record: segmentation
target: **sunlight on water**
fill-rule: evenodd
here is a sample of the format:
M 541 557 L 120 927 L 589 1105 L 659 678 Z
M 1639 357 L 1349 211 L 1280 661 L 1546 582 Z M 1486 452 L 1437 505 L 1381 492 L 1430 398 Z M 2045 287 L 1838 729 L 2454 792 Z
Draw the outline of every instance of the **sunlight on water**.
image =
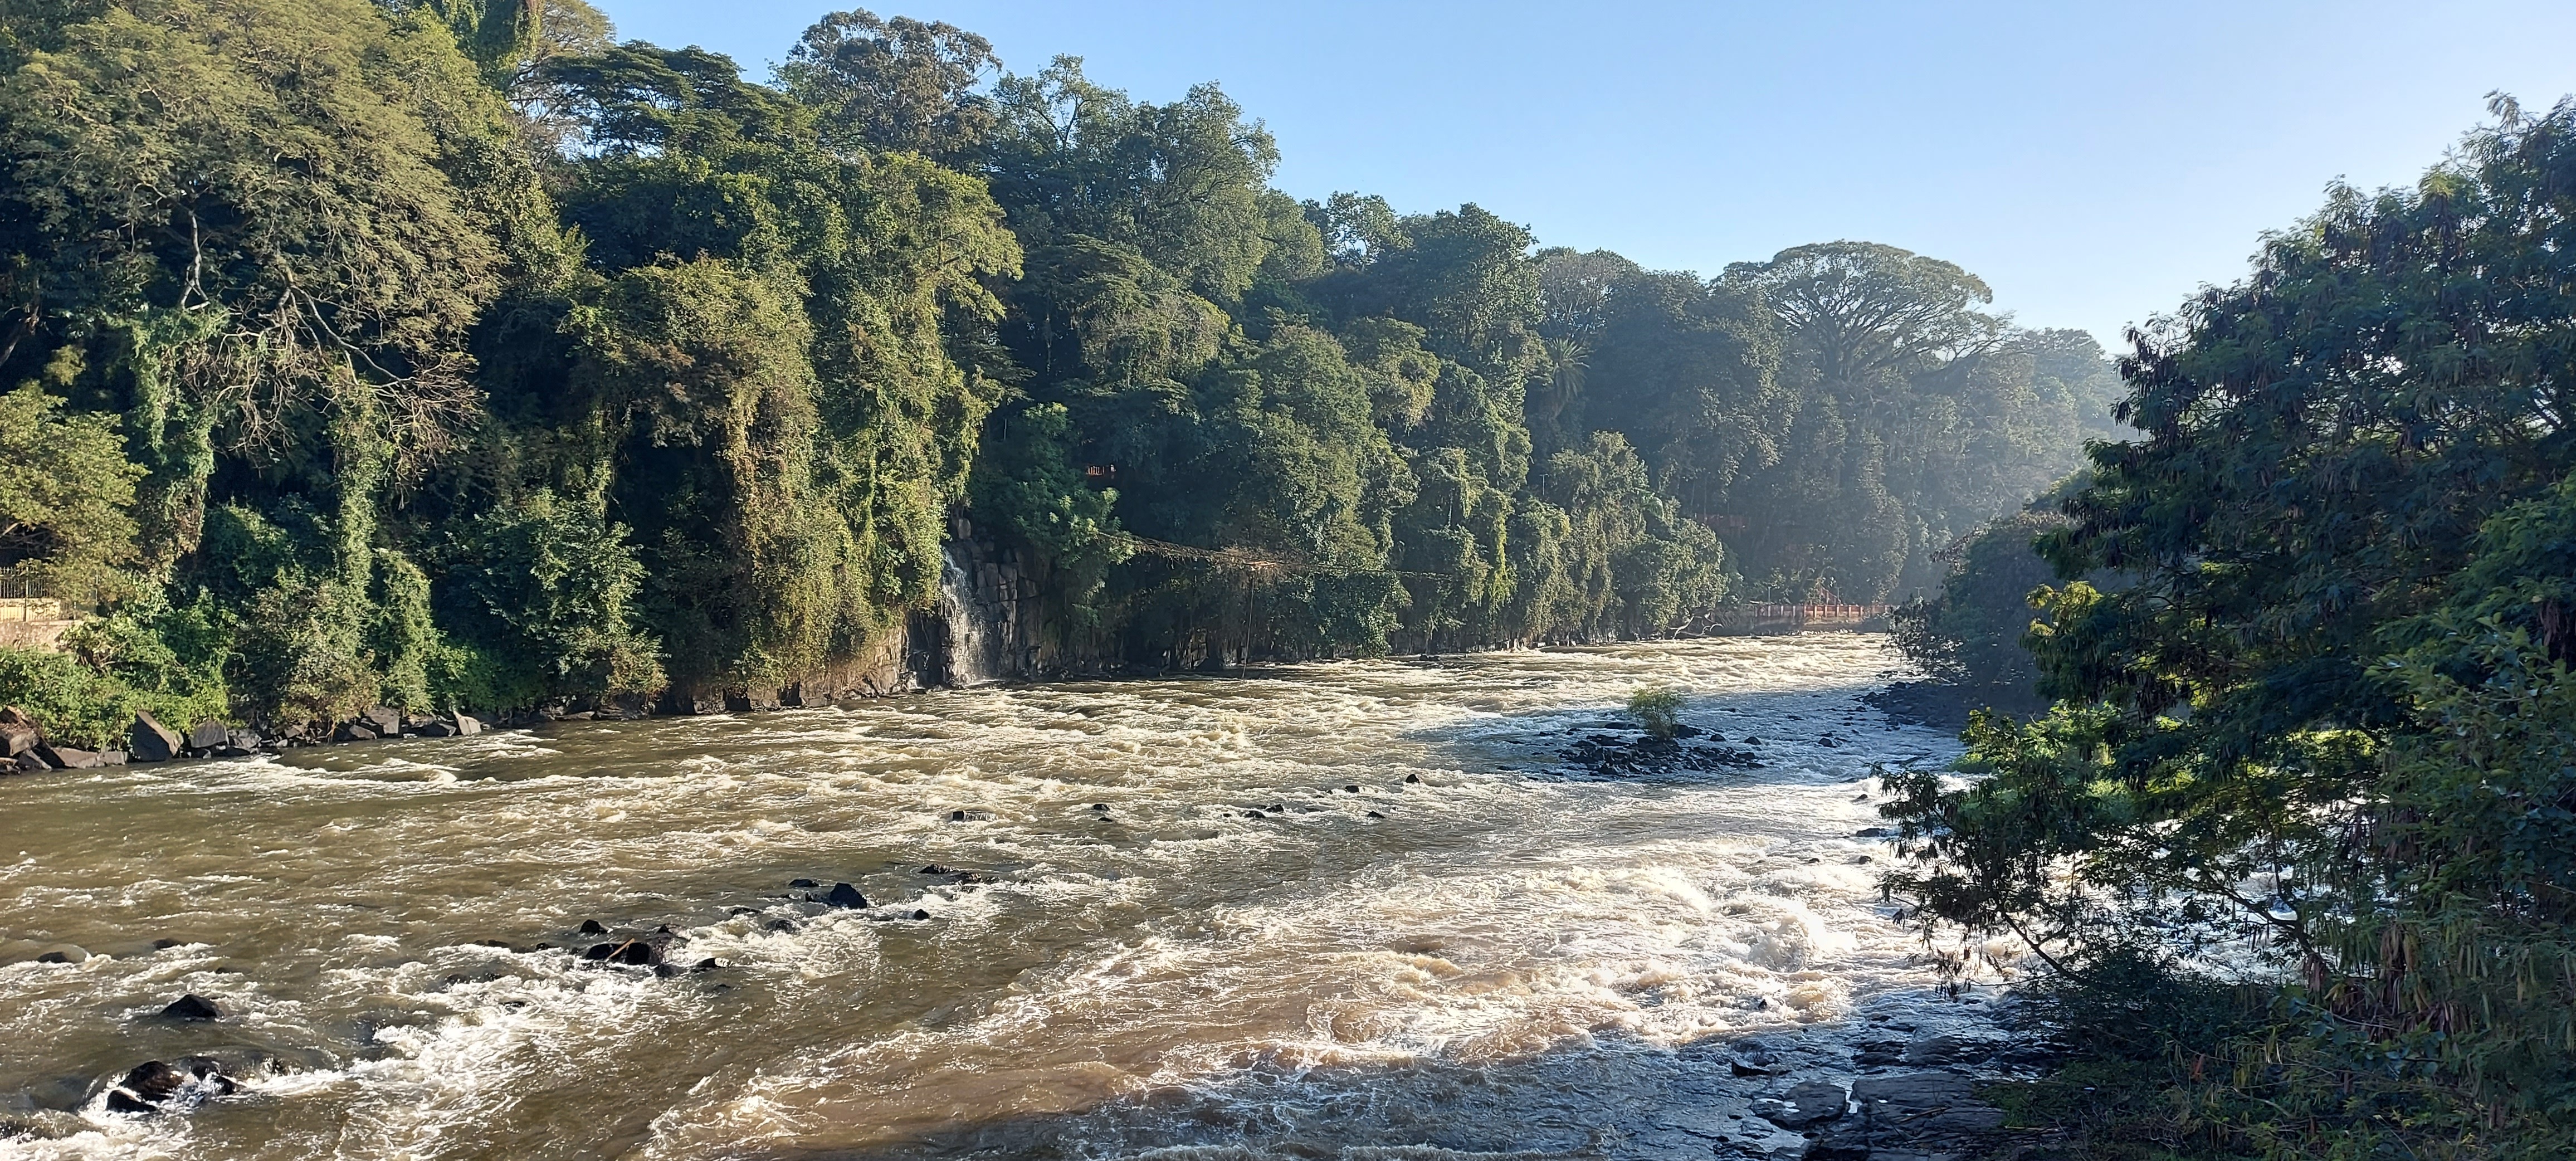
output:
M 975 689 L 820 710 L 623 723 L 295 752 L 289 759 L 133 767 L 0 783 L 8 827 L 0 879 L 0 1091 L 70 1135 L 0 1142 L 5 1157 L 315 1157 L 1264 1156 L 1291 1142 L 1302 1156 L 1705 1155 L 1744 1095 L 1714 1051 L 1747 1034 L 1832 1049 L 1874 1004 L 1916 1023 L 1970 1017 L 1925 997 L 1913 939 L 1877 900 L 1872 765 L 1937 765 L 1955 751 L 1942 734 L 1894 726 L 1858 701 L 1896 663 L 1880 637 L 1820 635 L 1286 667 L 1247 677 Z M 1605 732 L 1627 692 L 1651 680 L 1688 693 L 1685 722 L 1757 744 L 1761 769 L 1595 778 L 1558 755 L 1578 735 Z M 141 1060 L 200 1052 L 235 1062 L 246 1092 L 148 1121 L 103 1112 L 102 1086 Z M 667 924 L 687 936 L 675 959 L 723 966 L 675 978 L 578 962 L 585 918 L 628 932 Z M 876 906 L 837 912 L 790 897 L 790 879 L 853 882 Z M 191 990 L 233 1014 L 214 1025 L 173 1025 L 150 1014 Z M 28 962 L 60 943 L 96 953 L 78 965 Z

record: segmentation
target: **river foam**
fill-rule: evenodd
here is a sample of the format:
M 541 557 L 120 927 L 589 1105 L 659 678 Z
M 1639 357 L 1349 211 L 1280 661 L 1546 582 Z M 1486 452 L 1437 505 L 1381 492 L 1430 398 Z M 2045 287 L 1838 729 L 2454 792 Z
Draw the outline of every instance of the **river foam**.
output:
M 1618 1155 L 1701 1155 L 1748 1093 L 1710 1053 L 1746 1035 L 1830 1052 L 1874 1016 L 1928 1027 L 1974 1016 L 1932 1003 L 1912 938 L 1877 899 L 1872 767 L 1946 762 L 1949 739 L 1889 723 L 1859 701 L 1895 664 L 1880 637 L 1821 635 L 1293 666 L 1242 677 L 970 689 L 834 709 L 627 723 L 567 723 L 535 734 L 330 748 L 277 759 L 130 768 L 0 786 L 18 856 L 0 869 L 1 962 L 62 942 L 101 952 L 82 965 L 0 965 L 0 1089 L 57 1137 L 0 1142 L 0 1157 L 331 1157 L 1274 1156 Z M 1618 702 L 1649 681 L 1686 694 L 1685 722 L 1756 744 L 1760 769 L 1601 778 L 1560 756 L 1575 737 L 1612 732 Z M 143 1058 L 210 1050 L 237 1062 L 246 1092 L 148 1122 L 103 1112 L 102 1084 Z M 586 917 L 629 931 L 667 925 L 719 968 L 673 979 L 583 963 L 567 950 Z M 877 906 L 837 913 L 791 897 L 789 878 L 854 882 Z M 184 989 L 236 1013 L 213 1025 L 171 1026 L 148 1015 Z M 921 874 L 931 863 L 991 878 Z

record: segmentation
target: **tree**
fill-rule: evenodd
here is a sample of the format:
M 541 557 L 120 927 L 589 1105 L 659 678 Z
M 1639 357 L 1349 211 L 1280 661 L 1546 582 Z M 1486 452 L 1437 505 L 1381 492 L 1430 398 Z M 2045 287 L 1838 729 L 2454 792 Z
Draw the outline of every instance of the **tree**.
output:
M 2247 281 L 2207 291 L 2136 338 L 2122 413 L 2146 438 L 2093 446 L 2094 481 L 2064 504 L 2072 524 L 2042 540 L 2061 577 L 2115 569 L 2128 584 L 2108 593 L 2078 579 L 2041 596 L 2048 624 L 2035 640 L 2051 716 L 2026 725 L 1988 718 L 1970 731 L 1970 767 L 1990 775 L 1965 789 L 1911 777 L 1894 812 L 1927 862 L 1891 881 L 1942 917 L 2021 935 L 2075 974 L 2180 931 L 2233 939 L 2272 958 L 2289 1010 L 2244 1050 L 2290 1148 L 2545 1155 L 2565 1139 L 2570 1076 L 2566 809 L 2576 798 L 2563 717 L 2571 434 L 2566 352 L 2576 348 L 2576 260 L 2563 237 L 2576 205 L 2576 102 L 2534 118 L 2499 100 L 2496 121 L 2409 190 L 2334 190 L 2321 213 L 2268 240 Z
M 128 586 L 118 567 L 135 558 L 137 527 L 129 514 L 143 469 L 124 458 L 122 438 L 105 415 L 63 412 L 63 402 L 32 383 L 0 396 L 0 577 L 87 606 L 123 592 Z
M 863 9 L 829 13 L 808 28 L 778 70 L 778 82 L 789 94 L 821 111 L 825 137 L 838 146 L 915 152 L 948 163 L 972 158 L 998 123 L 991 101 L 973 90 L 1000 66 L 988 40 L 943 22 L 923 23 L 901 15 L 886 21 Z

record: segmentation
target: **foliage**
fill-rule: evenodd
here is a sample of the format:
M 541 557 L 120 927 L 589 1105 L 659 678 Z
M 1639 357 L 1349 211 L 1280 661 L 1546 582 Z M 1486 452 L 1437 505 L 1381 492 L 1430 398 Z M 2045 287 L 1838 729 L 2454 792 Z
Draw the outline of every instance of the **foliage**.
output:
M 63 412 L 63 402 L 32 383 L 0 396 L 0 575 L 85 605 L 119 594 L 126 584 L 117 567 L 135 558 L 137 528 L 129 513 L 143 469 L 124 458 L 122 438 L 105 415 Z
M 1661 687 L 1643 687 L 1633 692 L 1627 702 L 1627 710 L 1650 735 L 1659 738 L 1668 738 L 1674 735 L 1683 701 L 1677 692 Z
M 1247 659 L 1646 636 L 1710 626 L 1733 599 L 1834 588 L 1864 597 L 1922 573 L 1932 547 L 2025 499 L 2035 467 L 2070 456 L 2104 371 L 2088 339 L 2017 331 L 1978 311 L 1983 285 L 1945 262 L 1854 243 L 1804 248 L 1715 280 L 1557 249 L 1479 205 L 1412 214 L 1356 192 L 1304 204 L 1270 187 L 1277 142 L 1213 83 L 1158 104 L 1101 86 L 1067 56 L 1028 76 L 1004 71 L 987 40 L 951 25 L 849 10 L 818 19 L 763 85 L 720 54 L 623 41 L 584 0 L 74 0 L 9 8 L 0 61 L 0 383 L 37 385 L 8 406 L 51 417 L 0 488 L 11 505 L 42 484 L 53 522 L 5 551 L 109 603 L 203 609 L 211 636 L 166 641 L 183 667 L 216 666 L 233 715 L 289 730 L 370 704 L 497 709 L 607 694 L 692 702 L 828 678 L 933 608 L 954 529 L 971 525 L 1038 587 L 1052 664 L 1222 665 Z M 1871 333 L 1895 354 L 1835 363 L 1821 286 L 1837 277 L 1913 311 Z
M 2549 1156 L 2574 1128 L 2576 952 L 2568 937 L 2572 794 L 2566 602 L 2576 595 L 2576 492 L 2561 381 L 2576 335 L 2576 259 L 2566 236 L 2576 205 L 2576 103 L 2533 117 L 2500 99 L 2497 119 L 2411 190 L 2335 191 L 2321 214 L 2269 240 L 2248 281 L 2206 293 L 2144 335 L 2125 366 L 2140 443 L 2094 446 L 2095 480 L 2064 504 L 2071 523 L 2042 541 L 2062 577 L 2117 571 L 2116 592 L 2077 579 L 2038 595 L 2048 622 L 2032 638 L 2054 712 L 2026 724 L 1984 717 L 1969 732 L 1971 785 L 1956 788 L 1928 775 L 1893 780 L 1909 846 L 1926 860 L 1889 884 L 1970 931 L 2009 929 L 2074 976 L 2146 944 L 2204 941 L 2279 990 L 2279 1008 L 2249 1041 L 2224 1047 L 2244 1102 L 2176 1078 L 2249 1151 L 2273 1155 Z

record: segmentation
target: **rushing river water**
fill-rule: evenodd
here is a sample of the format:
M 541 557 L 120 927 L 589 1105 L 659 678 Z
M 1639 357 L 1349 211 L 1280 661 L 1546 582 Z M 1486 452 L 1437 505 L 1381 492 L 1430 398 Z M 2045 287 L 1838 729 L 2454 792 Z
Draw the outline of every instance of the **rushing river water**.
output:
M 0 1142 L 5 1157 L 346 1158 L 1258 1157 L 1689 1156 L 1796 1144 L 1743 1112 L 1771 1079 L 1732 1077 L 1723 1049 L 1755 1036 L 1793 1066 L 1844 1066 L 1863 1031 L 1973 1024 L 1978 1007 L 1935 999 L 1914 941 L 1877 898 L 1872 767 L 1945 762 L 1954 745 L 1938 732 L 1894 725 L 1859 701 L 1897 662 L 1878 636 L 1820 634 L 1280 668 L 1249 677 L 973 688 L 822 710 L 613 723 L 292 751 L 286 758 L 131 767 L 0 780 L 0 1117 L 50 1133 Z M 1592 777 L 1559 755 L 1647 681 L 1686 693 L 1685 722 L 1760 743 L 1761 769 Z M 147 1119 L 104 1112 L 104 1086 L 138 1062 L 196 1052 L 234 1061 L 243 1092 Z M 562 948 L 586 918 L 629 932 L 667 924 L 687 937 L 674 958 L 724 966 L 676 978 L 583 963 Z M 853 882 L 876 906 L 837 911 L 789 897 L 792 879 Z M 225 1019 L 182 1024 L 154 1014 L 183 991 L 215 998 Z M 84 963 L 31 962 L 62 943 L 93 953 Z M 933 863 L 995 881 L 919 873 Z

